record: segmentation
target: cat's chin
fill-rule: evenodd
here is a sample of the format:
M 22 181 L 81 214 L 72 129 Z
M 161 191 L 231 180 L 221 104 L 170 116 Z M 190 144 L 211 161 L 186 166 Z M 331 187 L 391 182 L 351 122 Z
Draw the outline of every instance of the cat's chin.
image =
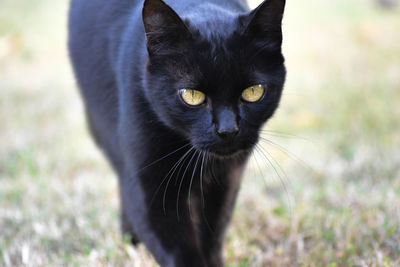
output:
M 215 149 L 213 150 L 208 150 L 208 154 L 209 153 L 218 158 L 224 159 L 231 158 L 232 158 L 243 155 L 248 154 L 249 150 L 250 149 L 243 149 L 239 150 L 235 149 L 219 149 L 215 150 Z

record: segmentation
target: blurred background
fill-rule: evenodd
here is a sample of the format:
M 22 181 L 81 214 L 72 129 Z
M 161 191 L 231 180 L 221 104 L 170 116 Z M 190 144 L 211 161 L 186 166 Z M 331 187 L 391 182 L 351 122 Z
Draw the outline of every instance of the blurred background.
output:
M 280 109 L 263 131 L 263 137 L 249 164 L 230 228 L 226 238 L 225 257 L 229 266 L 400 266 L 400 2 L 393 0 L 288 0 L 284 23 L 284 52 L 287 61 L 288 77 Z M 154 261 L 142 246 L 134 248 L 120 236 L 118 213 L 118 190 L 115 176 L 88 135 L 81 102 L 69 64 L 66 48 L 66 25 L 68 0 L 1 0 L 0 5 L 0 266 L 41 265 L 154 266 Z M 251 1 L 252 8 L 261 2 Z

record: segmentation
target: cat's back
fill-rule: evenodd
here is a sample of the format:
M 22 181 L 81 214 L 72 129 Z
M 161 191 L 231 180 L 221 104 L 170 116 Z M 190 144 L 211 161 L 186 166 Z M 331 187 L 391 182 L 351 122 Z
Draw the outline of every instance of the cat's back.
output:
M 123 30 L 129 17 L 130 13 L 133 8 L 141 6 L 142 0 L 121 0 L 117 1 L 101 0 L 92 0 L 88 1 L 76 0 L 72 0 L 70 6 L 68 31 L 69 29 L 68 43 L 71 57 L 76 72 L 84 72 L 85 68 L 88 72 L 89 68 L 99 69 L 103 68 L 113 60 L 112 53 L 116 52 L 119 41 Z
M 119 102 L 115 65 L 120 44 L 120 40 L 129 19 L 132 10 L 141 8 L 143 1 L 139 0 L 71 0 L 69 13 L 68 32 L 68 43 L 69 53 L 78 85 L 84 102 L 90 129 L 97 142 L 103 149 L 112 161 L 119 161 L 118 156 L 117 139 L 116 135 L 119 119 L 118 110 Z
M 203 1 L 195 0 L 164 0 L 164 2 L 171 6 L 179 15 L 185 15 L 185 13 L 189 12 L 193 9 L 197 9 L 198 7 L 199 6 L 208 4 L 218 6 L 225 9 L 233 11 L 243 11 L 248 9 L 247 2 L 246 0 L 201 0 Z

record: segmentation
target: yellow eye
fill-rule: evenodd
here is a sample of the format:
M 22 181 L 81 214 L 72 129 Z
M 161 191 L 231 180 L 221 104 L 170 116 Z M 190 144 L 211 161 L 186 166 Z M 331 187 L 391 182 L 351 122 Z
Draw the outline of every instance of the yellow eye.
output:
M 191 89 L 180 89 L 179 91 L 180 95 L 184 102 L 188 104 L 188 105 L 195 106 L 201 105 L 205 100 L 205 94 L 199 91 Z
M 265 91 L 263 86 L 259 84 L 260 85 L 254 85 L 245 89 L 242 93 L 242 97 L 245 101 L 250 102 L 256 102 L 261 99 L 264 94 L 264 90 Z

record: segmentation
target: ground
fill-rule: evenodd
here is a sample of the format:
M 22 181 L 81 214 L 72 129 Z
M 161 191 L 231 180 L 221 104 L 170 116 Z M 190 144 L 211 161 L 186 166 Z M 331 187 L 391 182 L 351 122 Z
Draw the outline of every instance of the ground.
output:
M 284 24 L 284 52 L 287 60 L 288 78 L 280 109 L 263 131 L 263 138 L 248 166 L 232 222 L 226 237 L 225 256 L 228 266 L 400 266 L 400 8 L 385 9 L 373 1 L 357 0 L 288 0 Z M 69 66 L 66 49 L 66 18 L 68 1 L 41 0 L 33 1 L 1 0 L 0 9 L 0 266 L 92 265 L 97 266 L 156 266 L 144 247 L 134 248 L 120 235 L 118 221 L 118 190 L 115 176 L 88 134 L 76 85 Z

